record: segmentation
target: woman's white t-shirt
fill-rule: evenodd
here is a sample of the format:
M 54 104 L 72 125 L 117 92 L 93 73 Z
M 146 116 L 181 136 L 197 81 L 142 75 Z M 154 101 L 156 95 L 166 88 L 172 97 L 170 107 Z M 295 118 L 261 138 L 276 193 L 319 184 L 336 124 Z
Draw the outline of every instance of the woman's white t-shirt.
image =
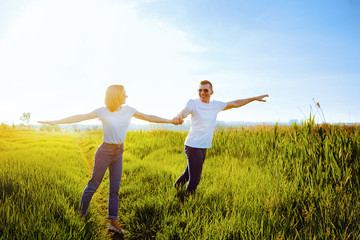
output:
M 217 114 L 224 109 L 227 105 L 227 103 L 213 100 L 208 103 L 204 103 L 199 99 L 194 100 L 189 100 L 186 105 L 185 109 L 190 110 L 191 115 L 190 130 L 188 135 L 185 141 L 185 145 L 196 148 L 211 148 L 211 145 L 215 128 Z
M 121 109 L 118 111 L 110 112 L 109 108 L 103 107 L 95 110 L 98 117 L 102 122 L 103 132 L 103 141 L 107 143 L 121 144 L 124 143 L 125 139 L 128 129 L 132 116 L 136 113 L 137 110 L 131 107 L 126 105 L 122 105 Z

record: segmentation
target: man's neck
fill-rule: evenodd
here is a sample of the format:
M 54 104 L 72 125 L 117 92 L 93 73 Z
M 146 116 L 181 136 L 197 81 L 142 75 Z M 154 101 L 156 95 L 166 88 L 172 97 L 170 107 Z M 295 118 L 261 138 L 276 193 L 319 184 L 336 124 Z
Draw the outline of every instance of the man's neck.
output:
M 208 104 L 210 103 L 210 99 L 207 101 L 203 101 L 200 99 L 198 99 L 202 102 Z

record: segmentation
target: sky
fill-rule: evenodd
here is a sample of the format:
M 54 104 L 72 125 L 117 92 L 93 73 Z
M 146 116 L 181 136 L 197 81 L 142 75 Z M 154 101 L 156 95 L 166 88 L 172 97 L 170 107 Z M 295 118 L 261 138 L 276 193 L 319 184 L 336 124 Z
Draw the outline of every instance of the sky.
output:
M 188 100 L 198 98 L 197 88 L 200 81 L 207 80 L 213 82 L 214 92 L 211 99 L 225 102 L 268 94 L 267 102 L 252 102 L 245 106 L 219 113 L 218 120 L 232 122 L 285 122 L 296 119 L 302 121 L 314 113 L 316 122 L 360 122 L 360 2 L 353 0 L 300 1 L 234 0 L 221 1 L 205 0 L 66 0 L 59 1 L 39 0 L 22 0 L 12 1 L 0 0 L 0 123 L 19 124 L 22 113 L 30 112 L 32 125 L 39 121 L 54 120 L 77 114 L 87 113 L 103 106 L 106 88 L 113 84 L 124 84 L 128 97 L 126 103 L 141 112 L 171 119 L 183 108 Z M 99 124 L 98 119 L 84 122 L 84 124 Z M 321 109 L 316 108 L 315 103 L 319 103 Z M 133 123 L 145 123 L 139 119 Z

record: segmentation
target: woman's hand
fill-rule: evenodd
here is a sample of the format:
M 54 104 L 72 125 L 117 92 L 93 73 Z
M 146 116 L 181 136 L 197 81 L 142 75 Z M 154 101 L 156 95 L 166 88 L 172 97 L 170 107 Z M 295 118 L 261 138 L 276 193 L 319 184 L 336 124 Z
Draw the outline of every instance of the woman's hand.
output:
M 180 117 L 174 117 L 171 122 L 172 124 L 177 125 L 183 124 L 184 120 Z

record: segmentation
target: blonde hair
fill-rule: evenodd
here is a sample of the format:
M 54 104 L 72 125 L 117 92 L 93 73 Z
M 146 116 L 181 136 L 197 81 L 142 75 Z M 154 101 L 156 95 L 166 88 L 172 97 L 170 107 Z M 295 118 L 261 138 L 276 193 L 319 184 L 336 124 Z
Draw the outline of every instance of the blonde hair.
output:
M 105 98 L 105 106 L 112 112 L 116 111 L 117 109 L 118 111 L 121 106 L 121 105 L 125 103 L 125 99 L 124 88 L 122 85 L 112 85 L 107 88 Z

